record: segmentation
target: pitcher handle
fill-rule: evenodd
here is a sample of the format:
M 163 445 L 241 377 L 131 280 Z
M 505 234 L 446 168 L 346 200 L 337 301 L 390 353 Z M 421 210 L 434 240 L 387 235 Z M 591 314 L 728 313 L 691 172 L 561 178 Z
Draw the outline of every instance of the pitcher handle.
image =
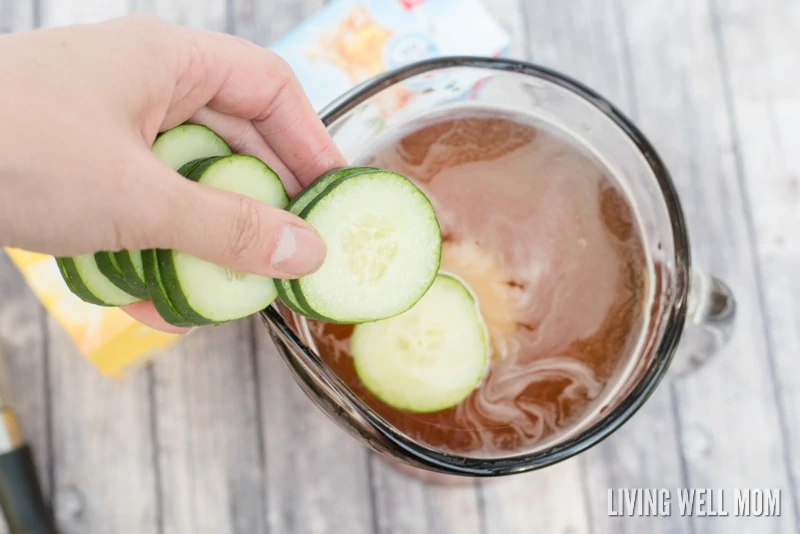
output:
M 731 338 L 736 316 L 736 301 L 730 287 L 720 279 L 710 275 L 701 269 L 693 268 L 687 304 L 687 318 L 681 339 L 671 365 L 669 375 L 679 379 L 695 372 L 703 367 L 715 357 Z

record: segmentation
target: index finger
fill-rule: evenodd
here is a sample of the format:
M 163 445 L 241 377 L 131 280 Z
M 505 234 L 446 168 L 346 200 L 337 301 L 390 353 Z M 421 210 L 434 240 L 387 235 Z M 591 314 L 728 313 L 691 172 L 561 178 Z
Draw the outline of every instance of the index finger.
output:
M 345 165 L 345 161 L 314 109 L 289 65 L 274 52 L 230 35 L 205 31 L 192 31 L 190 48 L 180 70 L 180 84 L 191 88 L 190 93 L 203 95 L 203 104 L 222 113 L 250 120 L 269 145 L 303 185 L 307 185 L 317 177 L 332 168 Z

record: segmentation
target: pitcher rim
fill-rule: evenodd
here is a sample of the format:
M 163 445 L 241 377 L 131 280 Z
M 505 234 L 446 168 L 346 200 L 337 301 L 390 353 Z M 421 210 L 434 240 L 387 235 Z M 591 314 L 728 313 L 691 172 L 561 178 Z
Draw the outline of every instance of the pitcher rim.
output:
M 378 93 L 409 78 L 432 71 L 458 67 L 513 72 L 545 80 L 571 92 L 596 108 L 614 123 L 637 147 L 658 182 L 669 217 L 673 240 L 676 281 L 674 302 L 666 316 L 666 323 L 653 359 L 643 374 L 618 405 L 588 427 L 562 443 L 536 451 L 497 458 L 475 458 L 437 451 L 393 430 L 391 425 L 371 410 L 349 390 L 342 392 L 360 414 L 394 449 L 394 457 L 403 461 L 410 459 L 416 466 L 446 474 L 479 477 L 502 476 L 532 471 L 555 464 L 582 453 L 598 444 L 622 427 L 648 400 L 666 375 L 681 337 L 687 315 L 687 302 L 690 285 L 691 260 L 688 234 L 682 207 L 671 175 L 658 153 L 643 132 L 623 113 L 607 99 L 582 83 L 558 71 L 529 62 L 515 59 L 474 56 L 445 56 L 414 62 L 374 77 L 347 91 L 324 108 L 319 114 L 324 125 L 328 127 L 359 104 Z M 299 338 L 275 307 L 263 311 L 263 318 L 290 340 L 306 356 L 312 353 L 305 343 Z M 338 389 L 346 386 L 336 379 Z

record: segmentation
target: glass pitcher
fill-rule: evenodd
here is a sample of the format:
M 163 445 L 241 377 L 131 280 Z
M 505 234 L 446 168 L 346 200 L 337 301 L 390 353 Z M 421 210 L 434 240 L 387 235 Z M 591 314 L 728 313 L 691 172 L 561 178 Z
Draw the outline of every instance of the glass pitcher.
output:
M 604 98 L 581 84 L 551 70 L 516 60 L 470 57 L 446 57 L 414 63 L 369 80 L 339 98 L 320 113 L 323 121 L 348 162 L 357 162 L 381 137 L 391 138 L 412 121 L 470 103 L 546 121 L 571 136 L 600 157 L 624 189 L 639 218 L 647 255 L 661 266 L 651 301 L 648 333 L 632 368 L 602 410 L 595 411 L 592 419 L 581 423 L 580 430 L 535 447 L 499 457 L 461 456 L 419 443 L 388 423 L 345 385 L 292 326 L 291 313 L 275 304 L 260 314 L 279 350 L 302 389 L 337 424 L 372 449 L 403 466 L 439 474 L 472 477 L 504 476 L 543 468 L 587 450 L 620 428 L 646 401 L 665 376 L 685 374 L 703 364 L 729 339 L 735 315 L 735 302 L 727 285 L 691 265 L 688 235 L 679 200 L 667 169 L 645 136 Z M 402 88 L 402 105 L 397 105 L 397 88 Z

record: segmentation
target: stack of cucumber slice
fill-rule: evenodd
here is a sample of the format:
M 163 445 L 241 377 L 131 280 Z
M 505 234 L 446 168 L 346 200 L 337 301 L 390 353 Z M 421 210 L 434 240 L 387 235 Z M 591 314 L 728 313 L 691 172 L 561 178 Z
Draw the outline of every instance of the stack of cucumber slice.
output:
M 312 318 L 333 323 L 357 324 L 392 317 L 410 309 L 429 289 L 439 269 L 441 253 L 441 231 L 432 205 L 423 192 L 409 180 L 395 173 L 369 167 L 353 167 L 333 170 L 323 175 L 289 203 L 287 209 L 305 220 L 318 230 L 328 247 L 326 260 L 317 272 L 297 280 L 280 280 L 277 285 L 282 302 L 294 312 Z
M 236 272 L 176 250 L 148 250 L 142 252 L 143 268 L 150 298 L 160 315 L 169 323 L 181 326 L 197 326 L 218 324 L 252 315 L 270 305 L 278 297 L 273 279 L 253 274 Z M 184 164 L 178 172 L 187 178 L 207 186 L 214 187 L 247 196 L 274 207 L 285 208 L 289 200 L 280 178 L 263 162 L 249 155 L 210 156 Z
M 65 282 L 73 294 L 94 305 L 118 307 L 149 299 L 167 323 L 187 327 L 218 324 L 247 317 L 271 305 L 279 297 L 292 311 L 313 319 L 352 324 L 383 320 L 405 312 L 415 305 L 432 285 L 440 267 L 441 233 L 432 205 L 424 193 L 405 177 L 372 167 L 349 167 L 326 172 L 290 202 L 278 175 L 254 156 L 235 154 L 219 135 L 203 125 L 185 124 L 159 134 L 151 150 L 178 173 L 201 184 L 234 192 L 291 212 L 305 220 L 319 232 L 328 247 L 325 260 L 317 272 L 296 280 L 280 280 L 232 271 L 176 250 L 113 251 L 56 259 Z

